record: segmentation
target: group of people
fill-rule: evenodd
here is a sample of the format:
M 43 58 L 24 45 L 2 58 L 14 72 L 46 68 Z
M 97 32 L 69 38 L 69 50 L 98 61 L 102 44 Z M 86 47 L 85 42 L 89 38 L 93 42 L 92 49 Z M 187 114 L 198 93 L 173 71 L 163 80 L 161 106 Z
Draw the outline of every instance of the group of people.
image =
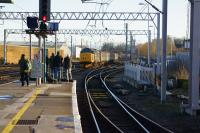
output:
M 72 82 L 72 75 L 71 71 L 72 67 L 72 62 L 69 56 L 67 55 L 64 59 L 63 61 L 63 59 L 59 52 L 58 51 L 56 57 L 53 52 L 49 60 L 47 57 L 47 59 L 48 64 L 47 67 L 49 64 L 50 68 L 50 72 L 53 79 L 57 79 L 59 82 L 61 79 L 61 71 L 62 67 L 64 71 L 63 75 L 64 79 L 70 82 Z
M 56 57 L 53 52 L 50 58 L 47 57 L 46 60 L 47 71 L 49 71 L 49 76 L 54 80 L 60 81 L 61 79 L 61 75 L 63 75 L 63 77 L 66 81 L 70 82 L 74 81 L 72 79 L 72 75 L 71 71 L 72 67 L 72 62 L 69 56 L 68 55 L 63 59 L 59 52 L 58 51 Z M 32 67 L 30 60 L 29 60 L 25 58 L 25 54 L 22 54 L 21 57 L 20 61 L 19 59 L 20 72 L 20 76 L 21 76 L 20 80 L 23 87 L 25 84 L 25 80 L 27 84 L 28 87 L 29 85 L 29 77 Z M 61 73 L 62 68 L 64 69 L 63 73 Z M 47 74 L 46 76 L 48 76 Z

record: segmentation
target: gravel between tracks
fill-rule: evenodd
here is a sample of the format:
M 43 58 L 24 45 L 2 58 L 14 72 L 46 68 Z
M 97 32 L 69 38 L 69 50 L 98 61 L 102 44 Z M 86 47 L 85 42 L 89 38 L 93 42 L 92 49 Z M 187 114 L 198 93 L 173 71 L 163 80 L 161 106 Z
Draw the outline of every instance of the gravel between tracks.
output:
M 143 114 L 149 118 L 166 127 L 176 133 L 199 133 L 200 131 L 200 116 L 190 116 L 186 114 L 181 113 L 181 110 L 180 105 L 182 101 L 179 99 L 173 96 L 168 96 L 167 98 L 167 102 L 163 104 L 160 103 L 160 99 L 152 89 L 149 89 L 145 92 L 136 88 L 134 88 L 126 83 L 122 82 L 122 77 L 123 75 L 124 74 L 120 73 L 114 76 L 115 78 L 108 80 L 111 81 L 111 82 L 112 87 L 114 84 L 122 84 L 124 89 L 128 90 L 128 94 L 125 95 L 119 94 L 124 101 L 128 101 L 129 105 L 130 105 L 139 112 Z

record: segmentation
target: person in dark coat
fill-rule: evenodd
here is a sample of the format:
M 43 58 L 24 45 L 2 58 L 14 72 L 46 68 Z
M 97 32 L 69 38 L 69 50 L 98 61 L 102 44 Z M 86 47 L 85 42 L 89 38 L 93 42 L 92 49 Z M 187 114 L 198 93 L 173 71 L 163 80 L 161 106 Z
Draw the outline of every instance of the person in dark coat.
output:
M 54 72 L 55 80 L 56 78 L 59 82 L 60 80 L 60 74 L 61 66 L 62 62 L 61 57 L 59 52 L 57 52 L 57 54 L 54 59 Z
M 21 76 L 20 80 L 22 84 L 23 87 L 25 83 L 24 81 L 26 80 L 27 84 L 28 87 L 29 85 L 29 69 L 28 60 L 25 59 L 25 55 L 23 53 L 21 56 L 21 60 L 20 58 L 18 65 L 19 63 L 20 69 L 20 78 Z
M 71 71 L 72 67 L 72 62 L 69 56 L 67 55 L 68 56 L 64 58 L 63 68 L 65 72 L 66 75 L 65 76 L 67 80 L 68 81 L 72 82 L 72 75 Z
M 52 76 L 53 79 L 54 77 L 54 60 L 55 56 L 53 52 L 49 60 L 50 72 L 51 77 Z
M 49 73 L 49 59 L 47 55 L 46 57 L 46 77 L 48 77 Z

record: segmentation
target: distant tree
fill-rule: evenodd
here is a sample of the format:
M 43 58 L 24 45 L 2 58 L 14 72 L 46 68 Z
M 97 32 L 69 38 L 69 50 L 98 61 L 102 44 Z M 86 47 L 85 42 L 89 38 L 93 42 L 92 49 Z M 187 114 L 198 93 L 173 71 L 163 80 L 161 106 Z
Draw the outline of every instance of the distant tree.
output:
M 2 65 L 4 60 L 3 59 L 1 56 L 0 61 L 1 66 Z
M 114 43 L 104 43 L 101 49 L 103 51 L 113 51 L 114 49 Z
M 184 39 L 176 38 L 175 37 L 174 42 L 176 47 L 179 48 L 183 48 L 184 46 Z
M 120 44 L 116 46 L 115 47 L 115 51 L 118 52 L 125 52 L 125 44 L 123 43 L 121 44 Z
M 173 40 L 173 38 L 168 36 L 167 43 L 167 54 L 170 55 L 172 51 L 173 56 L 178 50 L 177 49 L 175 40 Z M 144 56 L 147 57 L 148 51 L 147 53 L 148 47 L 148 43 L 146 42 L 141 44 L 140 44 L 137 46 L 140 56 Z M 150 47 L 151 47 L 151 57 L 155 58 L 157 54 L 157 40 L 153 39 L 155 40 L 152 40 Z M 162 54 L 162 39 L 160 39 L 161 49 L 160 53 L 161 52 Z

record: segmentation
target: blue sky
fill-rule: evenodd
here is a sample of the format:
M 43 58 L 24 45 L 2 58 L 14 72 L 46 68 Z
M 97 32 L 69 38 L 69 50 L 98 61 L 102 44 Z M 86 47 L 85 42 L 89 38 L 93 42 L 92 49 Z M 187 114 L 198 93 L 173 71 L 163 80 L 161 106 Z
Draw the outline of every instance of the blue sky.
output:
M 169 1 L 168 10 L 169 11 L 168 18 L 168 35 L 170 35 L 176 37 L 185 37 L 186 33 L 187 7 L 187 0 L 167 0 Z M 81 0 L 51 0 L 52 2 L 52 11 L 66 12 L 69 11 L 99 11 L 99 5 L 93 4 L 83 4 L 82 5 Z M 139 11 L 142 7 L 142 6 L 138 4 L 142 2 L 145 3 L 144 0 L 109 0 L 109 1 L 112 1 L 109 6 L 104 7 L 101 11 L 131 12 L 135 12 Z M 6 3 L 5 8 L 1 9 L 1 11 L 38 11 L 39 0 L 14 0 L 14 4 L 11 5 Z M 2 34 L 3 29 L 6 28 L 14 28 L 21 29 L 23 24 L 23 28 L 26 28 L 26 25 L 20 21 L 6 21 L 5 20 L 4 25 L 0 25 L 0 36 L 1 34 L 0 40 L 3 41 Z M 97 26 L 98 28 L 102 28 L 106 27 L 112 29 L 124 29 L 124 22 L 110 22 L 104 21 L 102 26 L 102 22 L 97 22 Z M 61 22 L 60 28 L 76 28 L 81 29 L 85 28 L 87 22 L 82 22 L 78 21 L 72 22 L 66 21 L 62 23 Z M 132 22 L 129 27 L 134 30 L 135 29 L 147 29 L 146 23 L 142 24 L 137 22 Z M 119 39 L 119 41 L 123 42 L 125 40 L 124 37 L 112 37 L 108 36 L 110 37 L 103 37 L 100 41 L 103 41 L 107 39 L 107 41 L 113 41 Z M 9 40 L 14 40 L 22 38 L 23 38 L 27 39 L 25 35 L 18 35 L 17 37 L 13 35 L 10 35 L 8 39 Z M 162 7 L 162 0 L 152 0 L 152 3 L 158 7 L 160 10 Z M 135 37 L 138 41 L 139 42 L 143 42 L 147 41 L 146 37 Z M 85 39 L 87 41 L 91 41 L 97 40 L 99 41 L 99 37 L 95 37 L 91 39 L 89 36 L 85 38 L 89 38 L 89 40 Z M 70 37 L 64 35 L 60 37 L 60 40 L 66 39 L 67 37 L 67 39 Z M 79 36 L 77 36 L 75 40 L 79 43 L 80 38 L 83 38 Z M 154 11 L 151 7 L 149 11 Z M 1 20 L 0 23 L 4 23 Z M 152 32 L 154 31 L 152 27 Z M 108 1 L 108 0 L 103 0 L 104 1 Z M 102 1 L 102 0 L 98 0 L 98 1 Z M 5 4 L 0 4 L 3 5 Z

